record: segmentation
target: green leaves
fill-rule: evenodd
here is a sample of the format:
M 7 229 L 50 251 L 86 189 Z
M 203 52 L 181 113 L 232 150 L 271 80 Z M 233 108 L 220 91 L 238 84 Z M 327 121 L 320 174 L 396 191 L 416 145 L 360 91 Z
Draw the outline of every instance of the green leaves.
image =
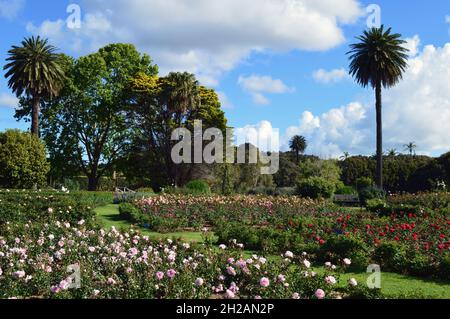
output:
M 47 173 L 49 172 L 49 166 L 46 157 L 45 147 L 41 141 L 27 133 L 23 133 L 17 130 L 9 130 L 4 133 L 0 133 L 0 183 L 1 187 L 14 188 L 31 188 L 35 186 L 42 186 L 46 184 Z
M 65 78 L 64 72 L 61 63 L 60 56 L 56 53 L 56 48 L 48 43 L 48 39 L 42 39 L 38 36 L 37 38 L 33 37 L 24 40 L 21 47 L 14 46 L 9 51 L 7 61 L 10 61 L 3 67 L 6 72 L 5 77 L 9 78 L 8 85 L 19 98 L 24 93 L 30 96 L 43 96 L 52 97 L 56 96 L 63 85 Z
M 350 73 L 361 86 L 366 87 L 370 84 L 374 89 L 378 83 L 380 83 L 386 88 L 394 86 L 398 83 L 407 67 L 408 51 L 403 45 L 407 41 L 401 40 L 401 34 L 391 34 L 391 27 L 384 31 L 384 26 L 378 29 L 374 28 L 368 31 L 364 31 L 363 35 L 358 37 L 359 43 L 351 44 L 350 46 L 351 50 L 347 53 L 350 57 Z

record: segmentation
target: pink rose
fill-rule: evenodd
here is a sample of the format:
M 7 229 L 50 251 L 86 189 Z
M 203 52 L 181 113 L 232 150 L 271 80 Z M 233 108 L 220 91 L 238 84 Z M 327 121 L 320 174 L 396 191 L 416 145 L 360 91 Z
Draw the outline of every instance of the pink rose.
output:
M 161 281 L 164 277 L 164 273 L 160 271 L 156 273 L 156 278 Z
M 225 297 L 228 299 L 234 299 L 235 297 L 235 293 L 228 289 L 225 294 Z
M 171 269 L 167 271 L 167 276 L 172 279 L 173 278 L 175 277 L 176 273 L 177 272 L 173 269 Z
M 195 285 L 198 286 L 202 286 L 204 284 L 204 280 L 201 278 L 197 278 L 195 282 Z
M 270 282 L 268 278 L 264 277 L 260 280 L 260 286 L 264 288 L 268 287 L 270 284 Z
M 315 296 L 319 299 L 324 299 L 325 297 L 325 293 L 322 289 L 318 289 L 315 293 Z

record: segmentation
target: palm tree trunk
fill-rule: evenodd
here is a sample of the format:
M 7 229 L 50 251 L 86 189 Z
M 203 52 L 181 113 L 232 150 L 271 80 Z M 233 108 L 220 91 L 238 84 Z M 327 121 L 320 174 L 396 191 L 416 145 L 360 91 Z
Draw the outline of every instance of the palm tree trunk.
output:
M 382 123 L 382 89 L 381 82 L 378 82 L 376 86 L 376 111 L 377 133 L 377 152 L 376 156 L 377 158 L 376 179 L 376 183 L 379 188 L 383 189 L 383 146 Z
M 41 97 L 37 96 L 33 98 L 32 111 L 32 118 L 31 133 L 38 138 L 39 138 L 40 134 L 39 133 L 39 116 L 40 102 L 40 98 Z

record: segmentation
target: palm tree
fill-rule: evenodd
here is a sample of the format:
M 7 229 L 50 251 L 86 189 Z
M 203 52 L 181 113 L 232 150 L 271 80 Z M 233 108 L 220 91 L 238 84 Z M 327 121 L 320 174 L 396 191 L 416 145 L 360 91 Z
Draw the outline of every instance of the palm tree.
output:
M 307 142 L 305 138 L 305 137 L 297 135 L 291 139 L 289 144 L 290 148 L 296 155 L 296 160 L 298 164 L 299 162 L 299 155 L 304 153 L 307 147 Z
M 382 88 L 389 88 L 395 86 L 402 79 L 403 74 L 407 67 L 408 51 L 403 45 L 407 42 L 402 40 L 400 34 L 391 34 L 391 27 L 384 31 L 384 25 L 379 28 L 374 28 L 364 31 L 363 35 L 357 38 L 360 42 L 350 45 L 351 50 L 347 53 L 351 62 L 349 73 L 355 78 L 357 83 L 365 87 L 371 86 L 375 90 L 376 96 L 377 147 L 377 159 L 376 182 L 378 187 L 383 188 L 383 156 L 382 123 Z
M 63 84 L 65 77 L 61 61 L 61 56 L 56 53 L 56 48 L 48 44 L 48 40 L 33 36 L 33 37 L 24 39 L 21 43 L 22 47 L 14 46 L 8 52 L 7 64 L 2 68 L 6 71 L 5 78 L 9 78 L 8 83 L 9 88 L 19 97 L 24 93 L 32 100 L 32 118 L 31 133 L 39 138 L 39 111 L 41 99 L 46 98 L 51 98 L 57 96 Z
M 388 152 L 388 156 L 391 157 L 395 157 L 399 154 L 398 153 L 396 149 L 390 149 Z
M 175 123 L 180 124 L 182 116 L 189 110 L 193 110 L 197 109 L 200 104 L 199 82 L 196 79 L 194 75 L 186 72 L 182 73 L 170 73 L 167 78 L 171 85 L 171 89 L 169 95 L 169 106 L 176 116 Z
M 415 154 L 415 149 L 417 148 L 417 144 L 416 146 L 415 142 L 411 142 L 409 143 L 404 145 L 406 152 L 407 150 L 412 158 L 413 154 Z
M 176 128 L 181 126 L 184 118 L 187 118 L 191 112 L 196 110 L 201 106 L 200 86 L 194 75 L 186 72 L 182 73 L 174 72 L 169 74 L 166 78 L 169 84 L 169 90 L 167 95 L 168 101 L 168 107 L 174 124 Z M 180 182 L 179 165 L 171 165 L 169 167 L 169 173 L 172 177 L 173 182 L 175 187 L 178 187 Z M 172 153 L 168 149 L 167 154 Z M 168 161 L 170 163 L 169 158 Z
M 350 159 L 350 153 L 348 152 L 344 152 L 342 156 L 340 158 L 341 161 L 346 161 L 349 157 Z

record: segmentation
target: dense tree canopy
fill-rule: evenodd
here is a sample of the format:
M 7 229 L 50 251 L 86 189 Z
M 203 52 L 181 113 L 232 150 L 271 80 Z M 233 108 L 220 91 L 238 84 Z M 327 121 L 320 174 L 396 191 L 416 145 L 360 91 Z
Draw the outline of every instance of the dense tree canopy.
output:
M 64 176 L 70 174 L 71 168 L 75 167 L 86 175 L 89 180 L 89 190 L 97 190 L 99 178 L 113 169 L 115 162 L 126 149 L 130 141 L 130 129 L 126 122 L 125 112 L 128 104 L 127 91 L 130 79 L 139 73 L 147 74 L 153 76 L 157 74 L 158 69 L 152 62 L 149 56 L 140 54 L 131 44 L 111 44 L 101 49 L 96 53 L 76 59 L 65 58 L 65 64 L 67 80 L 59 98 L 44 102 L 43 109 L 43 126 L 44 138 L 48 145 L 51 159 L 57 162 L 56 166 L 63 171 L 58 173 Z M 19 117 L 24 116 L 29 108 L 29 100 L 22 100 L 23 109 L 18 112 Z M 68 170 L 65 170 L 65 163 L 74 164 L 68 166 Z
M 42 187 L 46 185 L 47 179 L 47 174 L 49 170 L 49 164 L 46 158 L 46 153 L 44 145 L 39 139 L 27 133 L 24 133 L 17 130 L 9 130 L 0 134 L 0 187 L 23 189 L 22 188 Z
M 134 179 L 137 184 L 151 183 L 151 186 L 157 189 L 169 185 L 182 185 L 191 179 L 196 170 L 206 169 L 204 165 L 185 164 L 175 165 L 171 158 L 171 151 L 175 142 L 170 140 L 173 130 L 180 128 L 188 128 L 192 133 L 194 120 L 199 120 L 203 121 L 203 129 L 214 127 L 225 133 L 227 122 L 217 94 L 211 89 L 201 86 L 192 74 L 184 73 L 171 73 L 165 77 L 160 77 L 139 73 L 130 82 L 130 105 L 128 111 L 128 124 L 133 130 L 133 135 L 131 152 L 124 158 L 122 167 L 129 178 Z M 127 169 L 133 162 L 132 169 Z M 211 172 L 207 168 L 205 172 Z

